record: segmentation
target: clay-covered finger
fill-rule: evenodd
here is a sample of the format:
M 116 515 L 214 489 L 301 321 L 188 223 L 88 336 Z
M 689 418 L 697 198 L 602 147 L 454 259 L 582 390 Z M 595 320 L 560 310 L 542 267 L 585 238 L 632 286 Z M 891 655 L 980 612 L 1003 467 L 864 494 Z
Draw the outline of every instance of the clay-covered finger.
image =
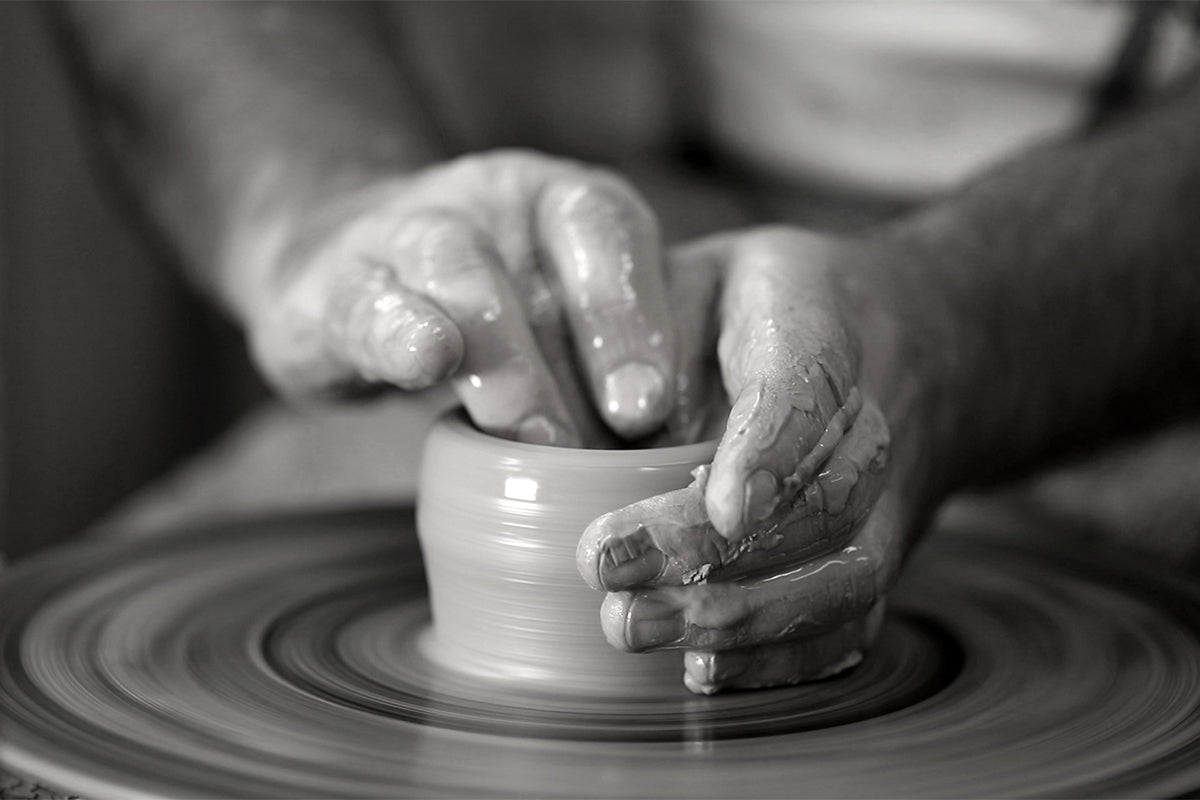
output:
M 462 361 L 464 350 L 463 338 L 453 320 L 434 303 L 403 285 L 389 265 L 365 263 L 349 273 L 335 291 L 324 323 L 329 352 L 356 377 L 371 382 L 389 383 L 407 390 L 423 389 L 442 381 L 454 372 Z
M 338 252 L 329 256 L 337 269 L 305 271 L 281 291 L 281 299 L 256 318 L 250 337 L 253 354 L 267 380 L 284 396 L 298 400 L 358 393 L 371 386 L 393 385 L 408 390 L 423 389 L 446 378 L 457 369 L 463 356 L 463 339 L 454 321 L 438 306 L 403 284 L 390 264 L 367 255 Z
M 663 649 L 719 650 L 764 644 L 828 631 L 863 614 L 880 598 L 894 576 L 899 559 L 894 516 L 878 508 L 848 546 L 789 570 L 768 576 L 608 593 L 602 606 L 601 621 L 606 638 L 616 648 L 633 652 Z
M 452 382 L 470 417 L 481 429 L 500 436 L 536 443 L 578 447 L 580 436 L 535 339 L 520 303 L 491 242 L 473 224 L 452 212 L 425 212 L 408 217 L 397 225 L 389 252 L 406 284 L 417 289 L 452 318 L 463 338 L 464 356 Z
M 743 538 L 733 542 L 721 535 L 709 521 L 705 500 L 705 470 L 699 470 L 697 480 L 689 487 L 643 500 L 599 517 L 590 524 L 581 537 L 577 552 L 577 565 L 585 581 L 594 588 L 612 591 L 656 585 L 686 585 L 702 580 L 727 580 L 734 576 L 757 575 L 803 563 L 846 544 L 871 511 L 883 487 L 889 438 L 886 421 L 877 406 L 868 403 L 816 475 L 790 500 Z
M 717 347 L 723 375 L 733 406 L 708 482 L 706 502 L 716 528 L 730 539 L 740 539 L 811 480 L 853 422 L 863 401 L 854 382 L 856 353 L 842 327 L 838 310 L 831 307 L 833 292 L 812 282 L 816 279 L 800 264 L 785 260 L 775 250 L 744 246 L 728 253 L 721 311 L 722 329 Z
M 579 540 L 576 563 L 583 580 L 594 589 L 612 591 L 655 584 L 672 585 L 690 584 L 706 578 L 714 565 L 724 564 L 734 546 L 717 533 L 708 520 L 702 489 L 694 484 L 686 488 L 658 495 L 603 515 L 589 524 Z
M 684 682 L 688 689 L 698 694 L 712 694 L 722 691 L 776 687 L 820 680 L 837 675 L 859 665 L 875 640 L 883 623 L 885 600 L 879 600 L 864 617 L 850 621 L 827 633 L 775 643 L 721 651 L 691 651 L 684 654 L 685 671 Z
M 715 355 L 718 327 L 716 304 L 720 287 L 720 267 L 712 251 L 702 247 L 681 247 L 673 250 L 667 256 L 667 272 L 668 288 L 677 335 L 677 351 L 674 406 L 667 420 L 666 443 L 675 444 L 695 442 L 715 436 L 713 425 L 728 416 L 729 407 L 716 365 Z
M 667 297 L 659 231 L 654 215 L 629 184 L 605 172 L 578 170 L 554 178 L 543 188 L 537 204 L 537 240 L 561 287 L 564 306 L 575 343 L 577 357 L 591 385 L 593 397 L 603 419 L 616 433 L 629 438 L 645 435 L 661 425 L 672 409 L 675 371 L 675 337 Z
M 619 440 L 601 419 L 588 390 L 581 382 L 566 321 L 545 277 L 539 269 L 510 270 L 508 274 L 517 296 L 521 300 L 535 340 L 580 436 L 582 447 L 609 449 L 620 446 Z

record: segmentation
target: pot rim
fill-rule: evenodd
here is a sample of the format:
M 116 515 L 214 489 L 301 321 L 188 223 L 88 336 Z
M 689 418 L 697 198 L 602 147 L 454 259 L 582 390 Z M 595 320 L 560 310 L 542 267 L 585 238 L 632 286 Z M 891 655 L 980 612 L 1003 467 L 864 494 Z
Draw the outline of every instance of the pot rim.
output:
M 607 449 L 575 448 L 528 443 L 503 438 L 480 431 L 471 422 L 465 410 L 460 406 L 443 413 L 431 427 L 430 436 L 446 437 L 472 449 L 479 456 L 501 459 L 510 458 L 530 459 L 549 464 L 588 466 L 652 467 L 665 464 L 711 461 L 719 440 L 712 439 L 697 443 L 649 448 Z

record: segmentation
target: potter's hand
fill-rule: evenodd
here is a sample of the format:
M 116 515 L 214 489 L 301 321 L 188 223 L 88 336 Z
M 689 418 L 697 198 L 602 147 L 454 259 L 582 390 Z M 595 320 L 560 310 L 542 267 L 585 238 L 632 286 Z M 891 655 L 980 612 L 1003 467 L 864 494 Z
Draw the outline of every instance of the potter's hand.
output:
M 303 397 L 385 384 L 415 391 L 449 378 L 475 423 L 493 434 L 526 441 L 577 446 L 604 436 L 592 405 L 610 429 L 623 437 L 641 436 L 661 424 L 672 406 L 675 336 L 669 322 L 656 219 L 632 188 L 611 173 L 532 153 L 502 152 L 465 158 L 341 198 L 298 225 L 278 271 L 277 293 L 251 316 L 253 350 L 264 373 L 286 395 Z
M 732 411 L 713 463 L 689 488 L 648 499 L 600 517 L 589 526 L 579 546 L 579 570 L 590 586 L 608 591 L 601 618 L 607 638 L 626 650 L 685 649 L 685 683 L 696 692 L 787 684 L 827 676 L 857 663 L 879 629 L 883 596 L 895 576 L 913 518 L 896 478 L 909 464 L 888 464 L 894 450 L 887 417 L 878 404 L 881 379 L 896 354 L 888 318 L 871 301 L 866 282 L 853 267 L 849 245 L 783 228 L 710 239 L 677 252 L 672 259 L 672 291 L 689 299 L 680 301 L 684 368 L 693 375 L 688 384 L 703 384 L 705 326 L 714 327 L 711 308 L 718 309 L 720 331 L 716 351 Z

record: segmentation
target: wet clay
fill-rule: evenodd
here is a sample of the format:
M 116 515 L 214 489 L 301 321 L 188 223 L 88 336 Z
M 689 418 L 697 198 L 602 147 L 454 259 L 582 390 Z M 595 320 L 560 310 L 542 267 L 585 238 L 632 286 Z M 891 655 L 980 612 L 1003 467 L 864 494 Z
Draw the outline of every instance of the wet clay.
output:
M 642 450 L 591 450 L 543 446 L 505 440 L 478 432 L 461 413 L 452 413 L 435 424 L 426 446 L 419 487 L 418 529 L 429 585 L 433 619 L 433 634 L 425 639 L 429 657 L 445 667 L 483 679 L 532 685 L 547 691 L 590 695 L 655 696 L 667 691 L 683 691 L 680 653 L 633 655 L 616 650 L 606 642 L 599 620 L 604 596 L 580 581 L 575 554 L 582 533 L 591 521 L 607 511 L 690 484 L 693 470 L 711 460 L 716 442 Z

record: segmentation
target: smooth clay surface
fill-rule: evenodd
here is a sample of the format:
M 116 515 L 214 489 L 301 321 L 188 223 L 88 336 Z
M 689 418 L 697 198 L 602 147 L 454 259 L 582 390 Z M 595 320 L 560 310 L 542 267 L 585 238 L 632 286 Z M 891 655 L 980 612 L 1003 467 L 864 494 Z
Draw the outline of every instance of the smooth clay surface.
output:
M 585 586 L 574 564 L 579 535 L 595 517 L 633 502 L 688 485 L 694 468 L 711 461 L 717 442 L 641 450 L 604 450 L 561 448 L 513 442 L 480 433 L 459 413 L 450 413 L 435 425 L 426 446 L 419 484 L 417 524 L 429 584 L 434 630 L 423 642 L 429 657 L 446 667 L 490 680 L 513 681 L 548 691 L 633 697 L 681 689 L 682 662 L 678 653 L 630 655 L 608 645 L 600 626 L 600 609 L 604 595 Z

